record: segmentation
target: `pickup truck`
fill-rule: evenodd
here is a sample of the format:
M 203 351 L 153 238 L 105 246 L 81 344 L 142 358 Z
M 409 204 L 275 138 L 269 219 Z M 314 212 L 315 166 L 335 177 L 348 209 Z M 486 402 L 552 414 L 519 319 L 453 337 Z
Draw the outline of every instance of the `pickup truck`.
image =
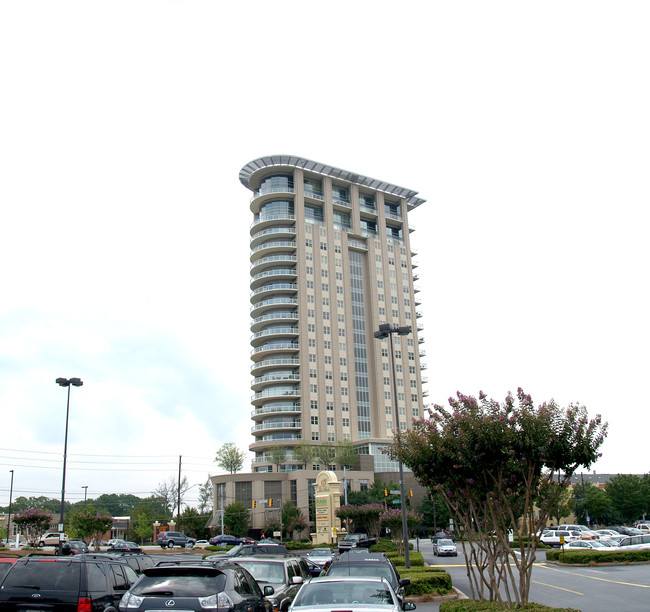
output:
M 366 533 L 352 533 L 346 535 L 343 539 L 338 542 L 338 551 L 341 553 L 348 551 L 353 548 L 368 548 L 376 543 L 376 538 L 372 538 Z

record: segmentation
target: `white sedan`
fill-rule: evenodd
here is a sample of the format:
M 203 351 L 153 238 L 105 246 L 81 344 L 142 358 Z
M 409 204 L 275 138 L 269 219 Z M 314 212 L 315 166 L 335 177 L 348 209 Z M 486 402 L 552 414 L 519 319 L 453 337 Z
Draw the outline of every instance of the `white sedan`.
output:
M 567 543 L 564 547 L 565 550 L 587 550 L 591 549 L 599 551 L 609 551 L 613 550 L 612 546 L 598 540 L 575 540 Z
M 310 582 L 303 583 L 288 612 L 328 612 L 334 608 L 343 609 L 347 612 L 398 612 L 415 610 L 416 606 L 410 602 L 406 602 L 400 608 L 400 602 L 396 594 L 386 579 L 371 577 L 324 576 L 313 578 Z

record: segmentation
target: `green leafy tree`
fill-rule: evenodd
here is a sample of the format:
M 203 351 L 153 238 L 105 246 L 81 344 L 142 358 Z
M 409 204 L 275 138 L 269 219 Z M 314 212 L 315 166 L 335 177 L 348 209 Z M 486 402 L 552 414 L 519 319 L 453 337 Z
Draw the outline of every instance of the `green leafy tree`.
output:
M 94 500 L 93 507 L 112 516 L 127 516 L 131 515 L 136 507 L 143 502 L 141 498 L 131 494 L 102 494 Z M 82 508 L 84 502 L 80 502 Z
M 356 505 L 349 504 L 341 506 L 337 509 L 336 514 L 345 525 L 347 531 L 352 532 L 356 529 L 363 529 L 374 538 L 379 536 L 381 526 L 380 522 L 380 518 L 386 509 L 385 504 L 375 503 Z
M 334 464 L 336 455 L 336 450 L 333 445 L 328 443 L 324 443 L 314 447 L 314 455 L 321 465 L 321 469 L 325 470 L 329 469 L 329 465 Z
M 41 537 L 50 527 L 52 517 L 50 513 L 41 509 L 34 508 L 24 510 L 12 517 L 13 522 L 24 534 L 31 546 L 36 546 Z
M 225 529 L 227 533 L 237 536 L 242 536 L 248 534 L 250 519 L 249 508 L 240 502 L 233 502 L 224 508 L 224 515 L 223 520 Z
M 153 538 L 153 523 L 157 520 L 151 506 L 144 504 L 142 504 L 135 508 L 131 516 L 131 529 L 134 540 L 141 543 L 146 540 Z
M 611 502 L 612 508 L 619 517 L 622 522 L 629 523 L 641 518 L 646 508 L 644 501 L 641 478 L 638 476 L 630 474 L 618 474 L 610 479 L 605 486 L 606 493 Z
M 359 462 L 359 456 L 352 442 L 347 440 L 337 443 L 335 450 L 335 462 L 342 467 L 344 466 L 351 470 L 353 466 L 358 466 Z
M 473 599 L 497 600 L 503 605 L 527 605 L 537 539 L 527 537 L 545 526 L 561 493 L 579 467 L 589 468 L 599 456 L 598 450 L 606 436 L 606 425 L 601 424 L 600 415 L 589 421 L 585 407 L 572 405 L 563 410 L 552 400 L 536 408 L 531 397 L 519 388 L 516 399 L 509 393 L 502 404 L 489 398 L 481 391 L 478 399 L 459 393 L 449 400 L 450 410 L 436 404 L 429 412 L 430 417 L 414 421 L 412 429 L 398 432 L 388 454 L 394 459 L 400 458 L 422 485 L 439 494 L 466 539 L 462 542 Z M 519 545 L 516 554 L 510 547 L 507 534 L 511 528 L 515 531 Z
M 276 446 L 270 449 L 269 457 L 270 461 L 276 466 L 276 471 L 279 472 L 281 465 L 287 462 L 287 457 L 286 450 L 282 447 Z
M 446 529 L 449 524 L 450 514 L 442 498 L 439 493 L 433 493 L 423 499 L 418 510 L 423 517 L 421 525 L 423 529 L 432 533 L 436 533 L 441 529 Z
M 167 516 L 173 516 L 178 511 L 179 499 L 179 484 L 177 479 L 171 477 L 166 481 L 161 482 L 155 491 L 156 497 L 157 497 L 164 501 L 164 505 L 167 510 Z M 186 492 L 189 488 L 189 483 L 187 477 L 185 476 L 181 479 L 180 486 L 180 503 L 181 505 Z
M 307 465 L 311 462 L 314 456 L 314 450 L 312 446 L 308 444 L 304 441 L 302 441 L 294 448 L 293 455 L 293 460 L 298 461 L 302 466 L 305 470 Z
M 19 496 L 12 502 L 12 512 L 20 513 L 28 509 L 38 509 L 46 511 L 54 515 L 59 514 L 61 504 L 60 500 L 49 498 L 44 496 L 30 497 Z M 71 504 L 66 500 L 64 509 L 66 514 L 71 509 Z
M 547 492 L 555 502 L 549 502 L 549 517 L 552 518 L 557 525 L 561 524 L 563 518 L 570 516 L 575 507 L 575 501 L 569 488 L 564 486 L 560 483 L 556 484 L 559 489 L 556 493 L 553 489 L 557 486 L 550 482 L 546 490 Z M 539 504 L 540 500 L 535 503 Z
M 99 543 L 103 536 L 113 526 L 113 518 L 109 515 L 101 514 L 96 511 L 94 507 L 91 505 L 73 514 L 69 518 L 71 529 L 76 537 L 83 539 L 87 543 L 94 542 L 96 550 L 99 550 Z
M 208 477 L 205 483 L 199 487 L 199 497 L 198 512 L 201 514 L 205 514 L 211 512 L 213 505 L 213 492 L 214 494 L 213 484 L 210 478 Z
M 186 507 L 182 514 L 181 519 L 183 530 L 186 534 L 197 539 L 203 539 L 207 534 L 206 524 L 209 517 L 201 514 L 195 509 L 190 507 Z
M 288 501 L 283 504 L 281 516 L 282 524 L 282 531 L 288 538 L 293 539 L 296 532 L 300 533 L 307 528 L 307 522 L 301 510 L 294 505 L 292 501 Z
M 236 473 L 243 468 L 245 453 L 237 448 L 234 443 L 229 442 L 224 444 L 216 453 L 215 460 L 218 466 L 232 474 Z

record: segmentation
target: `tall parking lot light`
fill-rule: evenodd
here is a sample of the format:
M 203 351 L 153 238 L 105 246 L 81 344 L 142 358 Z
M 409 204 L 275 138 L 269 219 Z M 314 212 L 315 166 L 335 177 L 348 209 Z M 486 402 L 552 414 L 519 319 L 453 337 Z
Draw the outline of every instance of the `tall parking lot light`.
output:
M 71 386 L 79 387 L 83 385 L 83 382 L 78 378 L 72 378 L 68 379 L 62 378 L 57 378 L 56 383 L 63 387 L 68 387 L 67 398 L 65 429 L 63 464 L 62 488 L 61 497 L 60 519 L 59 530 L 59 538 L 58 555 L 62 554 L 64 519 L 64 508 L 65 488 L 66 472 L 67 450 L 69 414 L 70 398 L 70 390 Z
M 393 400 L 394 410 L 394 414 L 397 432 L 400 433 L 399 420 L 399 413 L 397 397 L 397 391 L 396 372 L 393 341 L 392 335 L 396 334 L 401 336 L 410 334 L 412 330 L 411 326 L 400 326 L 386 323 L 379 326 L 379 330 L 374 333 L 374 338 L 381 340 L 389 338 L 392 373 Z M 410 558 L 408 540 L 408 530 L 405 497 L 405 489 L 403 467 L 401 458 L 398 458 L 400 489 L 402 526 L 403 534 L 405 561 L 405 567 L 410 569 Z

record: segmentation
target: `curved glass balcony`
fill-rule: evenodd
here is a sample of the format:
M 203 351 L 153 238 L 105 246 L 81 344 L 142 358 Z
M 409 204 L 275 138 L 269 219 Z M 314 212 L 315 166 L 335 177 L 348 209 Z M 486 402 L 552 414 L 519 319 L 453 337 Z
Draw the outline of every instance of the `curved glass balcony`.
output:
M 271 227 L 255 233 L 251 236 L 250 243 L 250 248 L 253 249 L 269 237 L 290 238 L 297 233 L 294 227 Z
M 268 415 L 288 413 L 301 413 L 301 407 L 299 402 L 270 402 L 254 409 L 251 413 L 252 419 L 259 420 Z
M 300 360 L 296 358 L 273 358 L 255 363 L 251 366 L 251 374 L 255 376 L 266 370 L 286 366 L 300 366 Z
M 251 254 L 250 261 L 252 262 L 256 260 L 255 254 L 262 252 L 282 252 L 282 251 L 291 253 L 295 252 L 296 246 L 297 246 L 295 241 L 269 241 L 261 244 L 251 250 Z
M 253 304 L 251 307 L 251 316 L 259 316 L 264 312 L 288 305 L 298 305 L 298 299 L 293 297 L 285 296 L 279 296 L 273 298 L 262 300 Z
M 289 381 L 300 381 L 300 375 L 294 372 L 272 371 L 270 373 L 260 377 L 255 378 L 252 385 L 253 391 L 258 391 L 266 385 L 278 382 Z
M 288 421 L 266 422 L 257 424 L 251 428 L 251 432 L 253 433 L 261 431 L 276 430 L 301 430 L 302 428 L 301 422 L 299 421 Z
M 253 357 L 262 353 L 279 352 L 294 352 L 299 350 L 299 344 L 296 342 L 272 342 L 256 347 L 250 352 Z
M 252 395 L 251 402 L 257 406 L 264 404 L 264 400 L 271 398 L 296 398 L 300 397 L 300 390 L 298 386 L 282 385 L 272 386 Z
M 262 215 L 251 224 L 250 228 L 250 232 L 253 233 L 271 225 L 277 225 L 279 221 L 286 222 L 295 221 L 295 215 L 288 213 L 275 213 L 277 214 Z
M 251 290 L 254 289 L 262 283 L 272 279 L 283 279 L 288 280 L 296 278 L 297 272 L 295 268 L 273 268 L 275 269 L 266 270 L 252 277 L 250 283 Z
M 252 298 L 262 293 L 275 292 L 281 293 L 284 292 L 290 292 L 295 293 L 298 289 L 298 285 L 294 283 L 274 283 L 265 285 L 257 289 L 251 293 L 251 301 L 255 301 Z
M 254 346 L 259 346 L 262 341 L 272 336 L 285 336 L 294 337 L 298 335 L 298 328 L 291 326 L 277 326 L 266 328 L 252 335 L 250 342 Z
M 263 257 L 252 262 L 250 266 L 251 270 L 250 269 L 252 275 L 257 271 L 279 263 L 294 264 L 298 261 L 296 255 L 284 254 L 278 254 L 265 257 Z
M 260 330 L 269 322 L 277 321 L 279 322 L 284 321 L 289 322 L 298 320 L 298 315 L 296 311 L 275 311 L 254 319 L 251 328 L 252 333 Z

